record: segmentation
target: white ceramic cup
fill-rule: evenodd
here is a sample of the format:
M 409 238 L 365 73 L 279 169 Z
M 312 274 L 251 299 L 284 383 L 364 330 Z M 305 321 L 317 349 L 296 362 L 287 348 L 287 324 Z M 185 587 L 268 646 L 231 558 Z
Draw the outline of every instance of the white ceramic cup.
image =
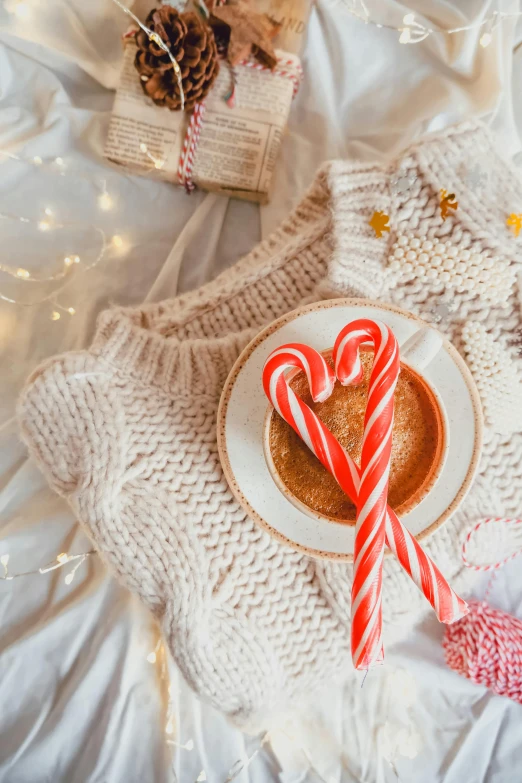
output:
M 420 326 L 418 330 L 406 340 L 400 348 L 401 365 L 411 369 L 428 389 L 434 404 L 437 408 L 437 418 L 440 424 L 434 463 L 425 479 L 414 493 L 412 498 L 399 509 L 395 509 L 397 513 L 403 514 L 412 510 L 434 486 L 442 471 L 448 450 L 448 423 L 443 401 L 423 373 L 443 345 L 442 334 L 429 326 Z M 286 486 L 275 465 L 270 444 L 270 435 L 271 423 L 274 412 L 272 406 L 268 405 L 265 418 L 263 438 L 264 454 L 268 469 L 277 487 L 298 510 L 313 518 L 341 524 L 350 524 L 348 520 L 338 520 L 318 513 L 304 503 Z M 287 374 L 287 382 L 291 380 L 300 370 L 296 370 Z
M 271 468 L 265 454 L 268 402 L 262 388 L 262 368 L 272 351 L 284 344 L 298 341 L 323 352 L 333 345 L 340 330 L 357 317 L 382 320 L 393 330 L 401 348 L 401 360 L 417 372 L 435 396 L 444 420 L 445 438 L 436 480 L 422 500 L 400 518 L 419 541 L 436 532 L 459 506 L 469 489 L 479 462 L 482 433 L 482 415 L 479 396 L 471 375 L 462 357 L 443 335 L 412 314 L 391 306 L 358 299 L 334 299 L 305 306 L 282 317 L 265 328 L 245 349 L 236 362 L 225 385 L 218 410 L 218 447 L 225 475 L 234 495 L 249 515 L 275 538 L 314 557 L 352 561 L 355 526 L 348 522 L 334 522 L 318 515 L 287 494 Z

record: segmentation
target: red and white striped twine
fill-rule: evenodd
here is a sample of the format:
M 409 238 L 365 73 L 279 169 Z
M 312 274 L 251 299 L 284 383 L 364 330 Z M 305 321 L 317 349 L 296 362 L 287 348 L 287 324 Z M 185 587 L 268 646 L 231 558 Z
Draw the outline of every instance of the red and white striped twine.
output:
M 507 613 L 492 607 L 485 600 L 469 602 L 469 614 L 447 628 L 443 642 L 446 661 L 450 668 L 475 683 L 486 686 L 496 694 L 510 698 L 522 705 L 522 621 Z M 522 553 L 522 546 L 518 547 L 517 533 L 522 519 L 497 517 L 489 517 L 480 520 L 470 528 L 463 542 L 461 556 L 465 565 L 476 571 L 494 571 Z M 468 550 L 474 536 L 483 528 L 492 524 L 499 527 L 499 533 L 506 535 L 508 545 L 513 543 L 514 549 L 507 557 L 495 562 L 478 564 L 471 561 Z M 492 586 L 493 574 L 486 591 L 485 599 Z
M 182 147 L 178 168 L 178 180 L 188 193 L 192 192 L 195 188 L 192 178 L 193 166 L 204 113 L 204 103 L 196 104 L 192 114 Z M 247 60 L 240 61 L 239 65 L 251 68 L 260 71 L 266 71 L 275 76 L 279 76 L 290 79 L 293 83 L 293 99 L 297 94 L 303 73 L 299 63 L 291 59 L 278 58 L 278 63 L 276 69 L 272 71 L 267 67 L 255 61 Z
M 450 668 L 475 683 L 486 686 L 498 695 L 506 696 L 522 705 L 522 621 L 507 613 L 493 608 L 483 601 L 470 601 L 469 606 L 469 614 L 460 620 L 447 627 L 443 643 L 443 647 L 447 664 Z
M 192 192 L 195 188 L 192 178 L 192 174 L 196 150 L 201 130 L 202 121 L 205 111 L 205 104 L 203 102 L 196 104 L 192 113 L 184 140 L 178 166 L 178 179 L 181 185 L 185 187 L 187 193 Z
M 512 526 L 522 525 L 522 519 L 512 518 L 505 518 L 499 517 L 497 518 L 488 518 L 482 519 L 471 528 L 466 536 L 462 545 L 462 550 L 461 554 L 462 560 L 467 567 L 477 571 L 487 571 L 497 569 L 522 553 L 522 545 L 519 550 L 514 551 L 506 557 L 496 562 L 492 563 L 478 565 L 470 561 L 467 552 L 470 542 L 474 535 L 484 526 L 494 523 L 500 525 Z

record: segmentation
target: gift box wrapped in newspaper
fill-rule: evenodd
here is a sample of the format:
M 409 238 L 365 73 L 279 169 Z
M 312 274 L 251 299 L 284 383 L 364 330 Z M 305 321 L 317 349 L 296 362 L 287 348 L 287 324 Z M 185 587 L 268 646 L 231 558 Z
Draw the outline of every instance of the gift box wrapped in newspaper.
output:
M 252 54 L 233 66 L 222 57 L 218 74 L 205 98 L 188 111 L 170 111 L 168 107 L 159 105 L 144 91 L 135 62 L 138 48 L 136 27 L 124 36 L 124 57 L 106 142 L 105 155 L 109 160 L 146 175 L 153 174 L 191 190 L 195 187 L 261 203 L 268 202 L 273 171 L 293 99 L 297 92 L 302 75 L 298 53 L 276 49 L 273 67 L 266 65 Z M 295 47 L 300 46 L 309 3 L 290 0 L 284 19 L 273 15 L 267 2 L 263 2 L 263 12 L 276 25 L 277 35 Z

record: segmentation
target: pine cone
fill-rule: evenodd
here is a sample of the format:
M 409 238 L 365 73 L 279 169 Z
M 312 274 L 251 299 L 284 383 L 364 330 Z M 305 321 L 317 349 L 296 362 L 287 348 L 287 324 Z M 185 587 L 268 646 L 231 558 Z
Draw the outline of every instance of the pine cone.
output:
M 203 100 L 211 89 L 219 70 L 216 45 L 212 30 L 194 12 L 180 13 L 172 6 L 164 5 L 150 12 L 146 20 L 146 26 L 157 34 L 168 45 L 173 56 L 180 66 L 185 103 L 184 110 L 192 110 L 197 103 Z M 180 90 L 170 57 L 140 29 L 136 35 L 137 51 L 135 61 L 135 66 L 139 73 L 143 90 L 156 104 L 167 107 L 172 110 L 179 110 L 181 106 Z

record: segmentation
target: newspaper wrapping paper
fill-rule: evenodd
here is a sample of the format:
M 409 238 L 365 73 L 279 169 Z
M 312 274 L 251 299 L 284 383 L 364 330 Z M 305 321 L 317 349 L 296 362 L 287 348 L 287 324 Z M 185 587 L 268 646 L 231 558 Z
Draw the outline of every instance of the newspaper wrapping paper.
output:
M 218 77 L 204 104 L 205 108 L 191 174 L 194 184 L 203 189 L 262 203 L 268 202 L 273 171 L 294 93 L 296 78 L 301 71 L 298 55 L 278 50 L 277 55 L 286 73 L 272 72 L 242 65 L 235 67 L 237 104 L 231 109 L 224 100 L 230 92 L 233 77 L 228 66 L 223 62 Z M 154 173 L 179 185 L 178 166 L 191 115 L 181 112 L 174 112 L 156 105 L 142 90 L 134 62 L 136 47 L 134 38 L 126 38 L 122 69 L 113 107 L 104 154 L 109 160 L 144 174 Z

